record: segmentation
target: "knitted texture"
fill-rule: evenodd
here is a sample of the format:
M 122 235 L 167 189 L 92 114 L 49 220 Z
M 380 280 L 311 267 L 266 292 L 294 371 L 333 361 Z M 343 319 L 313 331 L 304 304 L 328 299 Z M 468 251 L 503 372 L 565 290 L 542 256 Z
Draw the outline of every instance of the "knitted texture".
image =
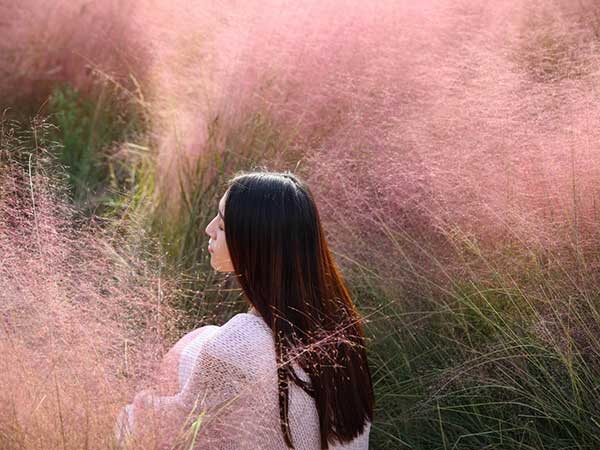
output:
M 151 396 L 144 400 L 159 418 L 164 418 L 163 424 L 175 422 L 189 429 L 193 420 L 201 417 L 192 448 L 201 449 L 236 450 L 247 449 L 287 450 L 280 424 L 278 400 L 276 354 L 272 331 L 252 307 L 249 312 L 237 314 L 221 327 L 211 325 L 206 327 L 185 345 L 179 356 L 178 369 L 179 393 L 173 396 Z M 320 435 L 318 415 L 314 399 L 290 380 L 289 384 L 289 420 L 293 444 L 297 450 L 320 450 Z M 367 422 L 364 431 L 350 443 L 330 445 L 332 450 L 368 450 L 368 440 L 371 424 Z M 122 441 L 125 430 L 133 430 L 137 423 L 132 405 L 128 405 L 119 417 L 118 432 Z M 310 377 L 294 362 L 293 369 L 302 380 L 310 382 Z M 168 442 L 162 441 L 168 447 Z

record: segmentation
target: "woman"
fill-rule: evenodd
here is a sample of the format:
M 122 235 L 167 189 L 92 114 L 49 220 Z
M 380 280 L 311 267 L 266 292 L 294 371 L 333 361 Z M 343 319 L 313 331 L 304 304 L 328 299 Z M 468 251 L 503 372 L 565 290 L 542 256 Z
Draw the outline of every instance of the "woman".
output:
M 309 188 L 292 173 L 256 172 L 242 173 L 232 179 L 218 206 L 218 212 L 206 228 L 212 268 L 220 272 L 230 272 L 235 275 L 250 306 L 248 313 L 238 314 L 222 326 L 207 326 L 190 333 L 171 350 L 165 360 L 167 377 L 171 366 L 177 379 L 174 385 L 175 396 L 161 396 L 141 392 L 129 407 L 129 426 L 139 435 L 143 427 L 161 442 L 172 446 L 176 439 L 186 440 L 186 448 L 227 449 L 367 449 L 374 404 L 372 383 L 366 356 L 364 334 L 360 319 L 328 249 L 316 206 Z

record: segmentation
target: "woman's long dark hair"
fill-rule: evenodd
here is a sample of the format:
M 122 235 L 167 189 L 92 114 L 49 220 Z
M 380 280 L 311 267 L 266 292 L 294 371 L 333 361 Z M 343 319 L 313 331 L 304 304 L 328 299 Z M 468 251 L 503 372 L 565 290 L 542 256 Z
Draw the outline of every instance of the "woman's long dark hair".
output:
M 241 172 L 229 181 L 225 202 L 225 234 L 233 267 L 244 294 L 270 327 L 273 332 L 277 357 L 279 404 L 281 427 L 287 446 L 294 448 L 288 422 L 288 380 L 292 380 L 314 398 L 318 410 L 322 449 L 329 449 L 329 443 L 350 441 L 363 432 L 366 420 L 372 423 L 374 400 L 371 376 L 366 357 L 364 333 L 360 317 L 337 270 L 327 245 L 314 199 L 308 187 L 296 176 L 288 172 Z M 291 365 L 293 359 L 310 376 L 310 384 L 302 382 Z

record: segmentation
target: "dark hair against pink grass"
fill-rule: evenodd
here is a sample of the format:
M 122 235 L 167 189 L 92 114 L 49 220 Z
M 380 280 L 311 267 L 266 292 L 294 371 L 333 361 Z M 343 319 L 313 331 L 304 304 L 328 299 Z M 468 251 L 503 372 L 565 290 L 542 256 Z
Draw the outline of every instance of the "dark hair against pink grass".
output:
M 293 448 L 287 412 L 288 404 L 289 381 L 294 382 L 315 399 L 319 417 L 321 448 L 326 449 L 335 442 L 348 442 L 363 432 L 367 421 L 373 422 L 374 397 L 370 371 L 367 360 L 363 325 L 329 251 L 315 202 L 307 185 L 292 173 L 254 172 L 239 174 L 229 182 L 224 209 L 226 238 L 234 269 L 247 301 L 257 309 L 273 332 L 277 357 L 279 386 L 279 403 L 281 426 L 287 445 Z M 295 373 L 291 363 L 294 359 L 310 377 L 311 387 L 307 386 Z M 300 351 L 299 356 L 293 357 L 293 351 Z

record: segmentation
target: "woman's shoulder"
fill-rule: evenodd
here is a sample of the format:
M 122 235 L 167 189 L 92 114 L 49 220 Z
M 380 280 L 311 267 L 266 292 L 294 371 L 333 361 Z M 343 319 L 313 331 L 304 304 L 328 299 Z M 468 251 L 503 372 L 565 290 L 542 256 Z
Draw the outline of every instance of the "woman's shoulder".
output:
M 222 325 L 216 331 L 204 345 L 203 351 L 211 356 L 237 365 L 241 364 L 248 365 L 265 365 L 270 363 L 275 351 L 273 339 L 271 330 L 261 317 L 250 313 L 238 313 Z
M 263 334 L 271 334 L 270 329 L 264 320 L 261 316 L 249 313 L 238 313 L 232 317 L 219 328 L 223 334 L 234 333 L 245 333 L 254 331 Z

